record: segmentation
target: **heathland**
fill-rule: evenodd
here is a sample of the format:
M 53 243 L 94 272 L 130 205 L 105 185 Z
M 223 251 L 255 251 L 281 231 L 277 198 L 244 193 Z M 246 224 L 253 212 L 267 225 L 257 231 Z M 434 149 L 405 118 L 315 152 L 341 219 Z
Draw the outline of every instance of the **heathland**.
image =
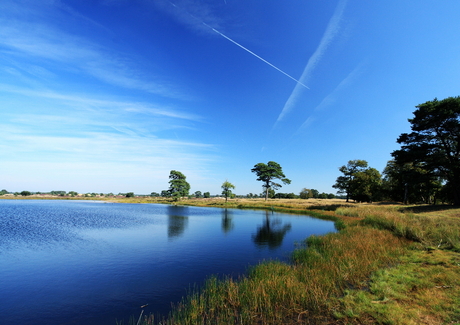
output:
M 264 209 L 309 215 L 334 220 L 339 232 L 322 236 L 314 236 L 306 239 L 302 245 L 292 253 L 292 262 L 288 264 L 276 262 L 263 263 L 250 269 L 244 278 L 220 280 L 210 276 L 205 286 L 191 293 L 175 306 L 167 319 L 155 320 L 153 316 L 143 316 L 143 324 L 161 323 L 166 324 L 460 324 L 460 208 L 447 205 L 406 205 L 391 203 L 357 204 L 347 203 L 343 200 L 276 200 L 234 199 L 227 203 L 222 199 L 187 199 L 173 204 L 235 208 Z M 123 198 L 121 202 L 156 203 L 168 203 L 167 199 L 153 198 Z

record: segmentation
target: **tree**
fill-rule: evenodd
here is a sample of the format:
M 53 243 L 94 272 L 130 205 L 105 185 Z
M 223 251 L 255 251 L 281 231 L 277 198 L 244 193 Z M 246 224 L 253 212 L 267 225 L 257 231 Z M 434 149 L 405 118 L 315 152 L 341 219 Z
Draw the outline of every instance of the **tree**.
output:
M 229 195 L 231 198 L 232 194 L 232 191 L 230 190 L 235 188 L 235 186 L 234 185 L 226 180 L 221 186 L 222 190 L 222 195 L 224 195 L 226 202 L 227 202 Z
M 199 198 L 203 197 L 202 192 L 200 191 L 195 191 L 194 196 L 196 197 L 194 198 Z
M 417 110 L 413 111 L 414 117 L 408 120 L 411 124 L 412 133 L 402 133 L 396 141 L 401 145 L 401 149 L 394 151 L 392 154 L 397 164 L 412 163 L 418 166 L 422 166 L 429 174 L 439 176 L 448 183 L 452 200 L 455 205 L 460 205 L 460 97 L 450 97 L 440 101 L 435 99 L 416 106 Z
M 186 176 L 180 172 L 179 171 L 171 170 L 170 173 L 169 177 L 170 181 L 169 182 L 170 186 L 168 192 L 169 190 L 170 197 L 171 195 L 176 202 L 180 197 L 184 197 L 189 195 L 190 186 L 188 182 L 186 180 Z
M 167 190 L 162 190 L 160 196 L 163 197 L 168 197 L 170 196 L 170 192 Z
M 23 196 L 29 196 L 33 194 L 29 191 L 23 191 L 19 194 Z
M 386 197 L 392 200 L 404 202 L 405 204 L 410 203 L 426 203 L 435 202 L 435 198 L 442 186 L 440 178 L 436 175 L 431 173 L 425 169 L 423 164 L 405 163 L 398 164 L 395 160 L 389 160 L 383 172 L 383 190 Z
M 203 195 L 204 198 L 210 198 L 210 192 L 204 192 Z
M 153 197 L 158 197 L 161 195 L 159 193 L 155 192 L 151 192 L 150 196 Z
M 299 197 L 302 199 L 308 199 L 313 197 L 313 194 L 311 190 L 306 188 L 303 188 L 299 194 Z
M 270 160 L 267 164 L 261 163 L 256 164 L 250 171 L 257 174 L 257 180 L 264 182 L 263 187 L 265 190 L 265 200 L 267 200 L 269 195 L 269 189 L 275 190 L 283 186 L 282 185 L 273 181 L 279 179 L 283 184 L 290 184 L 291 182 L 284 174 L 281 166 L 277 163 Z
M 379 171 L 374 168 L 367 168 L 367 169 L 357 172 L 354 179 L 352 187 L 353 190 L 351 194 L 352 196 L 351 198 L 359 202 L 370 202 L 378 200 L 381 198 L 381 175 Z
M 366 160 L 350 160 L 346 166 L 344 165 L 338 169 L 345 175 L 338 177 L 333 187 L 338 189 L 338 193 L 345 193 L 347 202 L 351 199 L 360 202 L 371 202 L 380 199 L 381 195 L 381 174 L 374 168 L 369 168 Z
M 8 192 L 6 189 L 2 189 L 0 192 L 0 195 L 4 195 L 9 193 Z
M 368 166 L 367 161 L 363 160 L 350 160 L 346 166 L 340 166 L 339 171 L 345 175 L 337 177 L 336 183 L 331 187 L 338 189 L 338 193 L 346 193 L 346 202 L 350 202 L 349 201 L 353 188 L 353 183 L 356 173 L 365 170 Z
M 127 194 L 125 195 L 127 198 L 134 197 L 134 192 L 127 192 L 129 193 L 125 193 Z

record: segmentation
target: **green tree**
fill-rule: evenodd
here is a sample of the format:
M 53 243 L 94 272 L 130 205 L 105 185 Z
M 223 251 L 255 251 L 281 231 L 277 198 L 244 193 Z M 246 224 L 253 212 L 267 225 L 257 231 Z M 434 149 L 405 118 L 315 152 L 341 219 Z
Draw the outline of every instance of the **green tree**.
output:
M 370 202 L 375 201 L 380 199 L 381 189 L 381 175 L 379 171 L 374 168 L 368 168 L 361 171 L 356 172 L 353 179 L 351 198 L 359 202 Z
M 441 179 L 438 175 L 431 173 L 425 168 L 423 164 L 405 163 L 398 164 L 395 160 L 389 160 L 383 172 L 383 191 L 387 198 L 396 201 L 407 203 L 426 203 L 435 202 L 435 197 L 441 189 L 442 185 Z
M 30 196 L 32 193 L 29 191 L 22 191 L 20 194 L 20 195 L 25 196 Z
M 204 198 L 210 198 L 210 192 L 204 192 L 203 195 Z
M 134 192 L 127 192 L 129 193 L 125 193 L 127 194 L 125 195 L 127 198 L 134 197 Z
M 168 191 L 170 196 L 173 197 L 174 201 L 177 201 L 179 198 L 188 196 L 189 194 L 190 186 L 188 182 L 186 180 L 186 176 L 180 172 L 175 170 L 171 170 L 170 173 L 169 177 L 170 181 L 169 182 L 170 186 Z
M 338 170 L 343 173 L 343 176 L 339 176 L 336 181 L 336 183 L 331 187 L 338 189 L 338 193 L 346 193 L 346 202 L 349 202 L 350 197 L 354 188 L 353 187 L 355 183 L 354 180 L 358 172 L 365 170 L 368 166 L 367 161 L 363 160 L 350 160 L 347 165 L 341 166 Z
M 394 151 L 392 154 L 398 164 L 412 163 L 418 166 L 422 166 L 429 174 L 437 175 L 446 181 L 450 190 L 450 194 L 452 201 L 455 205 L 460 205 L 460 97 L 450 97 L 440 101 L 435 99 L 416 106 L 417 110 L 413 112 L 414 117 L 408 120 L 411 124 L 412 133 L 402 133 L 396 141 L 401 145 L 401 149 Z
M 153 197 L 158 197 L 161 195 L 159 193 L 155 192 L 151 192 L 150 196 Z
M 313 194 L 311 190 L 306 188 L 303 188 L 299 194 L 299 197 L 302 199 L 308 199 L 313 197 Z
M 0 192 L 0 195 L 4 195 L 9 193 L 8 192 L 6 189 L 2 189 Z
M 279 183 L 275 183 L 275 180 L 280 180 L 284 184 L 290 184 L 291 180 L 286 177 L 283 172 L 281 166 L 277 163 L 270 160 L 267 164 L 263 163 L 259 163 L 254 166 L 251 171 L 257 174 L 257 180 L 263 182 L 263 187 L 265 190 L 265 200 L 267 200 L 269 196 L 269 189 L 275 190 L 283 186 Z
M 202 198 L 203 196 L 201 191 L 195 191 L 194 195 L 196 199 L 197 198 Z
M 221 186 L 222 190 L 222 196 L 223 194 L 227 203 L 228 197 L 232 197 L 232 189 L 235 189 L 235 186 L 231 183 L 226 180 Z

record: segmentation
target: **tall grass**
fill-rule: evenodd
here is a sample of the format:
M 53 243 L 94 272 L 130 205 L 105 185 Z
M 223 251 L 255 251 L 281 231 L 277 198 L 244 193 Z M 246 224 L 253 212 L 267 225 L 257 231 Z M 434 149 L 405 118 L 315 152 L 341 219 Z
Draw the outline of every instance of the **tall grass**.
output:
M 336 209 L 336 213 L 340 215 L 356 217 L 361 219 L 361 224 L 371 226 L 376 228 L 389 230 L 397 236 L 406 238 L 419 243 L 428 248 L 444 248 L 460 252 L 460 217 L 445 216 L 442 212 L 423 215 L 424 214 L 404 213 L 400 212 L 400 207 L 396 206 L 387 207 L 379 206 L 356 206 L 354 207 L 344 207 Z
M 237 280 L 231 279 L 219 280 L 214 277 L 209 279 L 202 290 L 193 293 L 174 308 L 165 324 L 295 324 L 301 321 L 305 323 L 321 322 L 333 317 L 334 304 L 332 298 L 341 295 L 346 288 L 366 286 L 370 273 L 385 265 L 392 264 L 403 251 L 404 242 L 387 232 L 375 229 L 360 227 L 351 227 L 340 233 L 330 234 L 323 237 L 310 237 L 307 242 L 308 246 L 295 251 L 293 255 L 294 264 L 290 265 L 284 263 L 274 262 L 265 263 L 252 268 L 248 276 Z

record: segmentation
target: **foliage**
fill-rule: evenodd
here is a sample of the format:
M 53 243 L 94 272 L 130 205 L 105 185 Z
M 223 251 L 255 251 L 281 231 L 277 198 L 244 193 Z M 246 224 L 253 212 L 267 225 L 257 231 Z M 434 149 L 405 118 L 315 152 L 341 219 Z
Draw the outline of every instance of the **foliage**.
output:
M 221 186 L 222 190 L 222 195 L 224 195 L 226 202 L 227 202 L 229 195 L 231 198 L 232 194 L 232 191 L 230 190 L 235 188 L 235 186 L 234 185 L 226 180 Z
M 290 184 L 291 180 L 286 177 L 283 172 L 281 166 L 277 163 L 270 160 L 267 164 L 263 163 L 259 163 L 254 166 L 251 171 L 257 174 L 257 180 L 264 182 L 263 187 L 265 190 L 265 200 L 267 200 L 269 193 L 269 188 L 275 190 L 283 186 L 273 180 L 280 180 L 284 184 Z
M 158 197 L 161 195 L 159 193 L 155 192 L 151 192 L 150 196 L 151 195 L 153 197 Z
M 33 194 L 29 191 L 23 191 L 19 194 L 23 196 L 29 196 Z
M 171 170 L 170 173 L 169 177 L 170 181 L 169 182 L 170 186 L 168 191 L 170 196 L 176 201 L 181 197 L 185 197 L 189 195 L 190 186 L 188 182 L 186 180 L 186 176 L 180 172 L 179 171 Z
M 204 192 L 203 195 L 204 198 L 210 198 L 210 192 Z
M 203 196 L 201 191 L 195 191 L 194 196 L 195 198 L 199 198 L 203 197 Z
M 9 193 L 7 190 L 3 189 L 0 191 L 0 195 L 4 195 Z
M 347 202 L 351 199 L 361 202 L 371 202 L 380 198 L 381 176 L 379 172 L 376 169 L 368 167 L 367 161 L 363 160 L 350 160 L 346 166 L 345 165 L 339 168 L 343 175 L 338 177 L 333 187 L 338 189 L 338 193 L 345 193 Z
M 383 190 L 389 199 L 396 201 L 404 202 L 405 204 L 412 203 L 435 203 L 435 199 L 442 186 L 441 182 L 439 177 L 427 171 L 421 163 L 413 163 L 411 162 L 398 164 L 395 160 L 389 160 L 385 168 L 383 174 Z
M 129 197 L 134 197 L 134 192 L 128 192 L 127 194 L 126 192 L 126 197 L 131 198 Z
M 276 193 L 274 196 L 274 198 L 283 199 L 283 198 L 286 199 L 296 199 L 297 197 L 297 195 L 293 193 Z
M 51 191 L 50 193 L 51 195 L 64 196 L 66 195 L 66 191 Z
M 433 101 L 428 101 L 417 106 L 417 110 L 413 111 L 414 117 L 410 120 L 412 133 L 402 133 L 396 141 L 401 145 L 401 149 L 395 151 L 391 154 L 395 159 L 396 163 L 402 165 L 406 163 L 411 163 L 426 170 L 429 175 L 438 176 L 447 181 L 450 187 L 450 198 L 454 204 L 460 205 L 460 97 L 450 97 L 440 101 L 435 98 Z
M 303 188 L 299 194 L 299 197 L 302 199 L 306 199 L 313 198 L 313 194 L 311 190 L 306 188 Z

